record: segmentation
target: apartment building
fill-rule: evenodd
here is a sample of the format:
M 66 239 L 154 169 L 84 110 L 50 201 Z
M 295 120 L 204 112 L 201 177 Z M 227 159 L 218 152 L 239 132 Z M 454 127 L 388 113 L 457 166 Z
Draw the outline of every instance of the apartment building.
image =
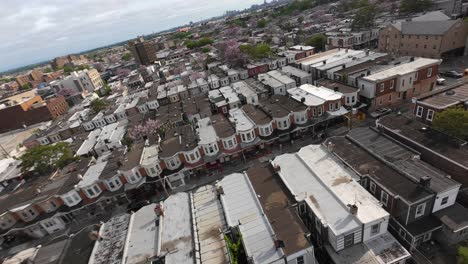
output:
M 366 48 L 371 49 L 377 47 L 377 43 L 379 38 L 379 28 L 375 28 L 368 30 L 356 32 L 351 31 L 348 27 L 337 32 L 326 32 L 327 42 L 326 46 L 327 50 L 339 48 L 358 49 L 364 49 Z
M 86 70 L 88 69 L 76 72 L 72 72 L 69 76 L 50 82 L 50 87 L 57 93 L 62 93 L 66 91 L 67 93 L 72 92 L 71 96 L 78 93 L 87 93 L 95 91 L 93 90 L 98 90 L 105 84 L 101 78 L 99 72 L 95 69 Z
M 367 104 L 370 110 L 385 107 L 394 107 L 399 105 L 404 101 L 416 96 L 432 91 L 435 86 L 438 72 L 441 61 L 436 59 L 420 58 L 411 58 L 409 62 L 397 65 L 393 67 L 363 76 L 357 79 L 357 85 L 361 99 L 360 101 Z
M 16 79 L 16 81 L 20 87 L 25 87 L 23 86 L 27 85 L 32 88 L 33 87 L 42 82 L 42 72 L 41 72 L 37 70 L 32 70 L 27 73 L 27 74 L 16 76 L 15 81 Z
M 468 33 L 468 25 L 461 19 L 452 20 L 448 17 L 442 14 L 438 14 L 440 11 L 428 13 L 422 16 L 391 24 L 381 29 L 379 33 L 379 49 L 380 51 L 401 56 L 414 56 L 438 59 L 444 57 L 463 53 Z
M 128 45 L 131 52 L 137 63 L 141 65 L 150 65 L 157 61 L 156 52 L 156 47 L 154 42 L 150 40 L 146 40 L 142 37 L 138 37 L 137 39 L 129 41 Z

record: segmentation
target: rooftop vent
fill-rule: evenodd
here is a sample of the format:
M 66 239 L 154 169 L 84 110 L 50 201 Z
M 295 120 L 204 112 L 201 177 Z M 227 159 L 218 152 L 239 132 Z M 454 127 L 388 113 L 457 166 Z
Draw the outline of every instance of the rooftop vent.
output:
M 356 215 L 358 211 L 358 209 L 357 205 L 353 204 L 353 205 L 348 204 L 347 206 L 350 208 L 350 212 L 352 215 Z
M 424 176 L 419 179 L 419 184 L 424 187 L 428 187 L 430 186 L 431 178 L 430 176 Z
M 450 90 L 445 93 L 445 94 L 449 96 L 451 96 L 455 95 L 455 91 L 454 90 Z

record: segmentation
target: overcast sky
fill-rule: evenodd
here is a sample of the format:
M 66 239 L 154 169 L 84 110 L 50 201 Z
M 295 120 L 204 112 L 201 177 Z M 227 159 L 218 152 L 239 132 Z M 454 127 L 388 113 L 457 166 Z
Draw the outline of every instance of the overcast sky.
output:
M 20 0 L 0 0 L 0 54 L 0 71 L 51 59 L 58 56 L 74 53 L 110 44 L 132 38 L 138 35 L 147 34 L 170 28 L 190 22 L 199 20 L 222 14 L 225 10 L 243 9 L 257 3 L 263 3 L 263 0 Z

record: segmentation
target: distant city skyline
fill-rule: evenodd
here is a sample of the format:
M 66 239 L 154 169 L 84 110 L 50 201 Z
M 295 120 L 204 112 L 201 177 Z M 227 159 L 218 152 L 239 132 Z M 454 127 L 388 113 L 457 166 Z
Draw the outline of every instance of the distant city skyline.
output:
M 0 43 L 0 72 L 11 69 L 51 59 L 55 57 L 88 50 L 133 38 L 139 35 L 149 34 L 185 24 L 216 16 L 222 15 L 226 10 L 239 10 L 247 8 L 254 4 L 262 4 L 265 0 L 230 0 L 226 1 L 206 0 L 172 0 L 168 1 L 158 0 L 102 0 L 98 1 L 84 0 L 67 1 L 57 0 L 34 1 L 30 0 L 21 1 L 3 0 L 0 3 L 0 33 L 3 37 Z

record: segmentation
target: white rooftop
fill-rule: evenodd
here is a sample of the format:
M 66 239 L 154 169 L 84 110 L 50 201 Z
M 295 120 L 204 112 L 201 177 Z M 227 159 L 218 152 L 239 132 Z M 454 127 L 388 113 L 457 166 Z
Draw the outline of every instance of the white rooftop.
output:
M 283 86 L 284 84 L 275 78 L 267 74 L 259 74 L 258 77 L 259 80 L 264 84 L 269 86 L 273 88 Z
M 310 145 L 300 149 L 298 153 L 306 164 L 313 170 L 314 176 L 319 178 L 341 201 L 344 205 L 353 204 L 357 204 L 358 206 L 357 218 L 364 224 L 372 222 L 389 216 L 389 215 L 382 207 L 378 200 L 375 198 L 356 181 L 360 177 L 352 171 L 343 166 L 341 162 L 323 145 Z
M 227 99 L 227 102 L 230 104 L 237 102 L 241 101 L 240 100 L 237 94 L 230 86 L 223 86 L 225 87 L 221 87 L 219 90 L 225 99 Z
M 154 211 L 156 204 L 151 204 L 143 207 L 135 213 L 131 215 L 131 218 L 123 256 L 123 263 L 130 264 L 135 264 L 144 263 L 148 260 L 156 256 L 159 243 L 159 225 L 156 225 L 156 220 L 159 218 Z
M 159 145 L 157 144 L 153 145 L 144 147 L 140 158 L 140 165 L 145 166 L 154 165 L 159 162 L 159 155 L 158 157 L 159 149 Z
M 95 183 L 99 178 L 107 163 L 107 158 L 110 154 L 110 153 L 103 156 L 99 157 L 96 163 L 96 164 L 90 166 L 86 172 L 83 176 L 83 179 L 76 185 L 80 188 L 86 187 L 91 185 Z
M 217 140 L 217 135 L 215 130 L 213 126 L 212 127 L 211 119 L 208 117 L 201 119 L 198 121 L 198 125 L 197 132 L 200 140 L 198 143 L 202 145 L 206 144 L 215 143 Z
M 235 83 L 234 84 L 233 82 L 232 87 L 236 93 L 244 95 L 246 97 L 248 97 L 256 94 L 255 90 L 251 87 L 245 82 L 244 81 L 240 81 Z
M 179 192 L 168 197 L 164 202 L 164 208 L 165 212 L 164 216 L 160 217 L 160 228 L 162 229 L 161 244 L 161 254 L 165 254 L 165 264 L 194 263 L 191 215 L 189 203 L 189 195 L 183 192 Z
M 280 70 L 282 71 L 289 74 L 296 76 L 303 77 L 307 77 L 312 75 L 307 72 L 291 66 L 285 66 Z
M 363 78 L 370 81 L 377 81 L 382 80 L 399 75 L 403 75 L 408 74 L 414 72 L 419 69 L 435 64 L 439 64 L 440 60 L 435 59 L 423 58 L 416 58 L 414 61 L 406 63 L 393 67 L 387 69 L 364 77 Z
M 229 112 L 230 120 L 236 124 L 236 128 L 237 132 L 242 132 L 247 131 L 254 128 L 255 124 L 250 120 L 242 109 L 241 109 L 235 108 L 237 109 L 231 109 Z
M 253 263 L 273 263 L 283 258 L 284 254 L 282 249 L 276 249 L 274 242 L 274 232 L 265 214 L 254 190 L 246 174 L 234 173 L 223 178 L 218 184 L 223 188 L 224 194 L 221 198 L 228 226 L 233 227 L 238 226 L 241 233 L 244 246 L 246 251 L 246 255 L 253 258 Z
M 343 94 L 339 92 L 335 92 L 334 90 L 321 86 L 316 86 L 309 84 L 303 84 L 298 88 L 308 93 L 324 100 L 327 101 L 340 100 L 343 96 Z
M 314 170 L 306 162 L 303 158 L 300 153 L 291 154 L 287 153 L 276 157 L 272 162 L 273 166 L 279 166 L 280 170 L 278 173 L 282 181 L 294 196 L 297 201 L 305 201 L 314 212 L 316 216 L 320 219 L 323 225 L 329 228 L 337 236 L 354 230 L 361 227 L 362 224 L 351 214 L 349 208 L 338 199 L 335 195 L 316 175 Z
M 85 140 L 77 151 L 76 155 L 80 156 L 88 154 L 94 147 L 96 143 L 101 132 L 101 129 L 99 128 L 94 130 L 89 133 L 86 140 Z
M 313 67 L 319 66 L 322 65 L 331 63 L 343 59 L 344 57 L 351 56 L 356 56 L 356 55 L 361 53 L 365 53 L 366 52 L 361 50 L 343 49 L 334 49 L 325 52 L 319 53 L 313 55 L 297 61 L 299 63 L 305 65 L 309 65 Z
M 15 178 L 21 175 L 21 168 L 17 166 L 19 166 L 21 162 L 18 160 L 11 158 L 8 158 L 0 160 L 0 182 L 2 182 L 10 179 Z
M 280 82 L 284 84 L 296 83 L 295 81 L 286 75 L 282 73 L 277 70 L 272 70 L 274 71 L 270 71 L 266 73 Z

